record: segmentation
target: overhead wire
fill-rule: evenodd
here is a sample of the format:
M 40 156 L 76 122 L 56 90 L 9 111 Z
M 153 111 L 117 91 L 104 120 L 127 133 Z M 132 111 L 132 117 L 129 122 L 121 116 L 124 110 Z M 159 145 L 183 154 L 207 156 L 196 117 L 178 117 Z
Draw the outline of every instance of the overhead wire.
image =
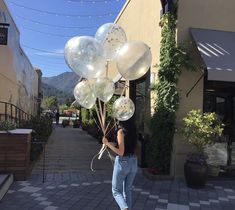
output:
M 106 3 L 104 4 L 109 3 L 118 2 L 121 0 L 65 0 L 66 2 L 71 3 L 78 3 L 82 4 L 87 3 L 94 3 L 92 4 L 99 3 Z
M 31 11 L 49 15 L 60 16 L 72 18 L 100 18 L 110 16 L 110 17 L 115 15 L 115 16 L 119 13 L 108 12 L 110 13 L 93 14 L 95 13 L 89 14 L 80 14 L 60 13 L 43 10 L 38 9 L 26 6 L 16 3 L 12 1 L 8 1 L 8 3 L 14 6 L 22 8 L 26 10 L 30 10 Z M 93 29 L 97 27 L 95 26 L 75 26 L 59 25 L 46 23 L 21 16 L 22 15 L 16 15 L 16 17 L 24 20 L 30 22 L 34 23 L 38 25 L 42 25 L 50 27 L 61 28 L 66 29 Z M 46 54 L 45 55 L 34 54 L 34 55 L 39 56 L 48 56 L 46 58 L 56 59 L 60 59 L 62 60 L 64 53 L 35 48 L 24 44 L 22 46 L 27 49 L 44 53 Z M 44 61 L 47 63 L 38 62 L 37 66 L 42 66 L 50 67 L 46 69 L 50 71 L 51 72 L 57 72 L 59 71 L 53 69 L 60 69 L 58 68 L 65 69 L 66 66 L 68 70 L 69 69 L 64 60 L 62 61 L 65 63 L 58 64 L 60 63 Z M 78 34 L 70 35 L 64 35 L 53 33 L 45 32 L 38 30 L 33 29 L 29 27 L 24 26 L 20 26 L 24 29 L 39 33 L 46 35 L 59 37 L 66 38 L 70 38 L 74 36 L 78 36 Z M 85 1 L 81 0 L 77 1 L 73 0 L 67 0 L 67 2 L 80 3 L 106 3 L 117 2 L 120 0 L 98 0 L 100 1 L 88 0 Z M 47 55 L 46 55 L 47 52 L 49 54 Z M 57 65 L 61 65 L 61 67 L 59 66 Z M 31 59 L 34 60 L 36 59 Z M 53 65 L 55 66 L 50 66 Z
M 77 34 L 69 35 L 64 35 L 52 33 L 46 32 L 41 31 L 30 28 L 24 26 L 20 26 L 23 28 L 27 30 L 28 30 L 39 33 L 44 34 L 49 36 L 53 36 L 65 38 L 71 38 L 75 36 L 79 36 Z
M 32 57 L 34 57 L 34 59 L 37 59 L 51 62 L 51 61 L 56 63 L 62 61 L 62 60 L 64 61 L 62 57 L 63 56 L 56 56 L 48 54 L 44 53 L 46 54 L 40 54 L 36 53 L 33 51 L 27 51 L 26 53 Z
M 24 44 L 22 46 L 26 48 L 38 51 L 48 53 L 59 55 L 62 55 L 60 56 L 64 55 L 64 53 L 49 51 L 41 49 L 31 47 Z
M 57 25 L 45 23 L 38 21 L 27 18 L 17 15 L 16 16 L 16 17 L 24 20 L 30 22 L 37 24 L 43 25 L 51 27 L 60 28 L 76 29 L 93 29 L 98 27 L 96 26 L 67 26 Z
M 96 17 L 94 18 L 101 17 L 99 18 L 103 17 L 112 16 L 119 14 L 117 13 L 110 13 L 94 14 L 77 14 L 61 13 L 57 13 L 49 11 L 36 9 L 34 8 L 25 6 L 11 1 L 8 1 L 8 3 L 14 5 L 14 6 L 22 8 L 28 10 L 40 13 L 46 15 L 44 14 L 50 15 L 61 16 L 65 17 L 82 18 L 89 18 Z

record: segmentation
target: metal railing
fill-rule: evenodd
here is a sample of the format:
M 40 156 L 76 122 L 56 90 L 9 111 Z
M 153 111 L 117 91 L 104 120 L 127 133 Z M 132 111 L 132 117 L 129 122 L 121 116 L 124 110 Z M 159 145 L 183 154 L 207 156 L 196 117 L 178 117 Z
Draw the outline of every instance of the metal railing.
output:
M 32 116 L 24 111 L 13 104 L 6 102 L 0 101 L 0 121 L 9 121 L 13 122 L 17 125 L 18 125 L 22 122 L 21 121 L 29 120 Z

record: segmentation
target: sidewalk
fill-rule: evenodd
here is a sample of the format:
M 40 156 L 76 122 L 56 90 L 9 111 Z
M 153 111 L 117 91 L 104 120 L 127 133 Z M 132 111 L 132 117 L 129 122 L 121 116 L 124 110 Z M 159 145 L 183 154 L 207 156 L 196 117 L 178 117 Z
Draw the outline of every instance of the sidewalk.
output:
M 57 126 L 54 131 L 46 148 L 46 170 L 45 183 L 42 183 L 42 159 L 36 164 L 29 180 L 22 182 L 14 182 L 7 194 L 0 203 L 0 210 L 29 210 L 27 209 L 37 210 L 41 209 L 50 210 L 56 209 L 61 210 L 71 209 L 72 210 L 117 210 L 119 209 L 112 197 L 111 190 L 111 186 L 112 164 L 105 154 L 101 160 L 96 160 L 94 163 L 95 172 L 90 171 L 90 162 L 94 154 L 98 152 L 101 146 L 97 141 L 80 129 L 68 127 L 64 128 Z M 169 181 L 151 181 L 146 179 L 139 170 L 134 184 L 133 195 L 133 210 L 215 210 L 231 210 L 235 209 L 235 181 L 209 181 L 207 186 L 201 190 L 195 190 L 186 187 L 184 182 L 179 180 Z

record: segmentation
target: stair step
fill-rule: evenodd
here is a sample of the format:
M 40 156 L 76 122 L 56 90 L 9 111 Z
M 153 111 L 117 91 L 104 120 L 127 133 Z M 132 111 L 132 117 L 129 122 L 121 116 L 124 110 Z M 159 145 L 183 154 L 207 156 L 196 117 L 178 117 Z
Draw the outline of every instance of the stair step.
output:
M 7 192 L 9 188 L 13 182 L 13 175 L 11 174 L 0 174 L 0 201 Z

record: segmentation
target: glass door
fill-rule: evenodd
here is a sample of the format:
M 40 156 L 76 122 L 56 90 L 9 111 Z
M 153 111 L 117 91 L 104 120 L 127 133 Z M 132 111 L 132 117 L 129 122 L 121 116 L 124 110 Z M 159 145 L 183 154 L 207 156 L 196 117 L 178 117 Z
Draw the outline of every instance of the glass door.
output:
M 221 143 L 226 144 L 224 145 L 225 149 L 227 146 L 227 151 L 222 158 L 226 158 L 224 160 L 225 164 L 227 161 L 227 165 L 231 165 L 231 152 L 232 152 L 231 148 L 233 136 L 233 129 L 232 129 L 234 118 L 232 114 L 232 107 L 231 98 L 230 94 L 224 93 L 209 92 L 205 92 L 204 101 L 204 112 L 215 112 L 220 119 L 225 125 L 223 136 L 221 139 Z

